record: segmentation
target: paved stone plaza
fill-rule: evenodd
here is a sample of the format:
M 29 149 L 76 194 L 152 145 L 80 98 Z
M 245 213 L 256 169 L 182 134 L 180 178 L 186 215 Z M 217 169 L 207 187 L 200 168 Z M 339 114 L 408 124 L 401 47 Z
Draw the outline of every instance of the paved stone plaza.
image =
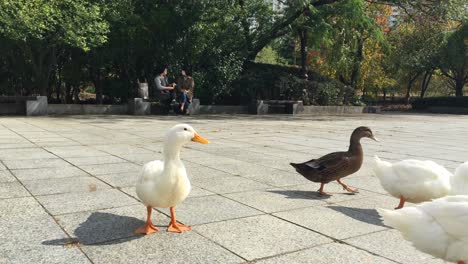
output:
M 399 202 L 385 193 L 372 171 L 372 157 L 376 154 L 389 161 L 412 158 L 434 160 L 451 170 L 468 159 L 468 117 L 451 115 L 383 115 L 298 117 L 278 116 L 136 117 L 118 116 L 87 116 L 38 118 L 0 117 L 0 263 L 240 263 L 245 262 L 266 263 L 444 263 L 418 252 L 395 231 L 382 225 L 374 208 L 393 208 Z M 136 197 L 134 186 L 142 164 L 161 157 L 162 141 L 165 130 L 178 122 L 187 122 L 212 143 L 208 145 L 190 143 L 181 153 L 194 188 L 189 197 L 176 211 L 179 221 L 193 226 L 193 231 L 181 234 L 167 233 L 165 229 L 169 221 L 167 208 L 153 213 L 153 221 L 162 231 L 148 236 L 133 235 L 133 231 L 144 223 L 146 210 Z M 362 139 L 366 160 L 361 170 L 342 181 L 361 190 L 357 195 L 346 194 L 336 183 L 326 185 L 325 190 L 334 196 L 321 198 L 316 192 L 320 185 L 308 181 L 294 171 L 289 162 L 301 162 L 332 151 L 347 150 L 351 131 L 359 125 L 368 125 L 381 142 Z

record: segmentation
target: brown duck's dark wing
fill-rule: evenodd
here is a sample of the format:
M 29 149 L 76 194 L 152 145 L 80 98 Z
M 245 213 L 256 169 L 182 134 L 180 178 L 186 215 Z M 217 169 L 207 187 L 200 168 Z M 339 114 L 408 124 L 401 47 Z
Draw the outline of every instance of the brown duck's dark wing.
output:
M 296 170 L 308 179 L 312 181 L 319 182 L 328 182 L 337 179 L 341 177 L 346 176 L 351 167 L 351 159 L 348 157 L 347 152 L 334 152 L 326 155 L 318 159 L 313 159 L 309 161 L 302 163 L 297 164 L 291 163 L 292 166 L 296 168 Z

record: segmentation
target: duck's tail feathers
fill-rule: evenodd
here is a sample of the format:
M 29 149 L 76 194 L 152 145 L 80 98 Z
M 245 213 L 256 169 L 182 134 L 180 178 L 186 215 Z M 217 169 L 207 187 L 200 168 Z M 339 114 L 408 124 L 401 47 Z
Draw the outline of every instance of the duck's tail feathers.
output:
M 391 210 L 378 208 L 376 209 L 383 220 L 383 223 L 388 226 L 396 229 L 400 231 L 405 236 L 412 230 L 423 222 L 424 222 L 427 217 L 427 215 L 422 212 L 414 207 L 407 207 L 397 210 Z
M 382 161 L 378 156 L 374 156 L 374 164 L 373 169 L 377 177 L 379 177 L 383 174 L 386 169 L 391 167 L 392 165 L 392 164 L 386 161 Z
M 453 176 L 451 176 L 450 180 L 452 188 L 452 194 L 457 195 L 468 195 L 468 162 L 465 162 L 457 167 Z

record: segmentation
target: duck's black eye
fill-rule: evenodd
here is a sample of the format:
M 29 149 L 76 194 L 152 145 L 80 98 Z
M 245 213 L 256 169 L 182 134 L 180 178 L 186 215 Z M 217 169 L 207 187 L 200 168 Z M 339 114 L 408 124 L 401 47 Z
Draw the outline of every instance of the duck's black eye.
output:
M 186 131 L 189 129 L 185 128 L 183 129 Z

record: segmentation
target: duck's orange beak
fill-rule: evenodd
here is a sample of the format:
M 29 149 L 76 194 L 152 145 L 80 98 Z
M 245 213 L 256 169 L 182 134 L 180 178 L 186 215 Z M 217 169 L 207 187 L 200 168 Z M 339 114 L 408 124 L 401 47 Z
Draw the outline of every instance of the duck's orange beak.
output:
M 197 133 L 195 133 L 194 137 L 191 139 L 192 141 L 204 144 L 208 144 L 209 142 L 208 140 L 201 136 Z

